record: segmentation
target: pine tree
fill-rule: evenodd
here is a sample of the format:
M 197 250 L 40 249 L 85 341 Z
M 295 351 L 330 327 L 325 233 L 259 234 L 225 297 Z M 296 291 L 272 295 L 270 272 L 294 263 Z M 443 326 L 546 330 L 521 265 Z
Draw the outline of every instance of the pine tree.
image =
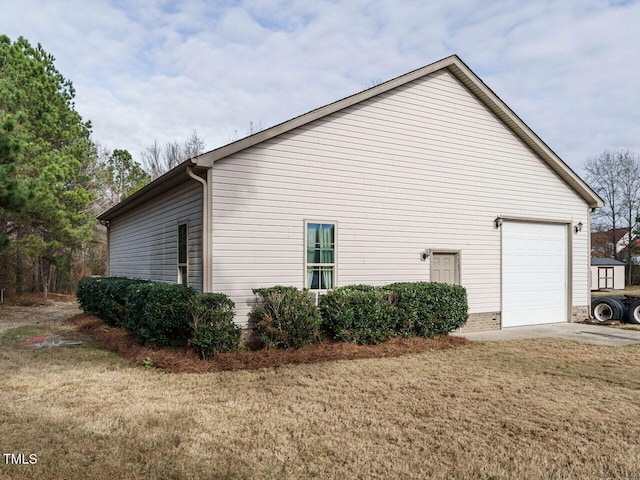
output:
M 4 246 L 4 255 L 10 247 L 15 263 L 4 270 L 14 270 L 15 289 L 20 293 L 26 277 L 35 278 L 37 286 L 46 293 L 53 273 L 58 266 L 69 265 L 68 258 L 81 243 L 90 237 L 94 220 L 87 206 L 92 198 L 85 166 L 96 153 L 90 138 L 90 123 L 84 121 L 75 109 L 73 85 L 55 68 L 53 56 L 44 51 L 41 45 L 34 47 L 23 37 L 12 43 L 8 37 L 0 35 L 0 123 L 3 127 L 0 139 L 0 167 L 6 175 L 0 183 L 0 234 L 12 239 L 12 246 Z

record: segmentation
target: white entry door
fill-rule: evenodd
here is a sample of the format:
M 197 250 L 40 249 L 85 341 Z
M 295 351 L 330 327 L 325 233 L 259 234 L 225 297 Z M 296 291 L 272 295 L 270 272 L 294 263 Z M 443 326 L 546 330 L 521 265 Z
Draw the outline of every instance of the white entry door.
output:
M 431 281 L 450 284 L 459 284 L 459 274 L 458 253 L 433 253 L 431 261 Z
M 502 228 L 502 327 L 567 322 L 567 274 L 568 256 L 567 229 L 566 225 L 508 221 L 504 221 Z

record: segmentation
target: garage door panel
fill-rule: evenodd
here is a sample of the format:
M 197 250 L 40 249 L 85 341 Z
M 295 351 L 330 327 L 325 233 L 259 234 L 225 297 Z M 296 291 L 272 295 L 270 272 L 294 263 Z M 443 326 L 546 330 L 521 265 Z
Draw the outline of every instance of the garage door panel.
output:
M 502 292 L 503 296 L 502 327 L 562 322 L 567 320 L 567 230 L 565 225 L 519 222 L 504 222 L 502 229 Z

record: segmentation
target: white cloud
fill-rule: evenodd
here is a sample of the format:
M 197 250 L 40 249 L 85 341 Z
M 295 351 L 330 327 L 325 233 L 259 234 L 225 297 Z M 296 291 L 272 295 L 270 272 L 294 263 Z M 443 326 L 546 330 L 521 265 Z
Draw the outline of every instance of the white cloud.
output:
M 155 139 L 162 141 L 186 138 L 195 129 L 211 148 L 227 142 L 236 130 L 243 135 L 252 120 L 266 127 L 447 56 L 455 52 L 566 161 L 575 168 L 605 148 L 623 146 L 640 151 L 640 98 L 636 86 L 640 71 L 640 5 L 636 2 L 606 3 L 600 0 L 550 2 L 509 0 L 457 0 L 396 2 L 388 0 L 296 0 L 215 2 L 191 0 L 181 2 L 105 0 L 81 2 L 26 0 L 19 2 L 1 2 L 0 31 L 15 39 L 20 34 L 55 55 L 58 68 L 77 88 L 77 109 L 94 124 L 94 137 L 112 148 L 128 148 L 134 156 Z

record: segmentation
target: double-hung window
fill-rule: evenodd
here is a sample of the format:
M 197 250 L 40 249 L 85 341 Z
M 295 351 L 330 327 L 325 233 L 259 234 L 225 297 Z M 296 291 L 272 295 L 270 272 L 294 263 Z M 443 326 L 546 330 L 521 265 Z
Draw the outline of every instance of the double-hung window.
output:
M 305 222 L 306 236 L 306 250 L 305 265 L 306 273 L 305 286 L 311 290 L 326 290 L 334 287 L 336 280 L 336 223 L 314 222 L 309 221 Z
M 177 282 L 184 285 L 188 285 L 188 227 L 186 223 L 178 224 L 178 263 Z

